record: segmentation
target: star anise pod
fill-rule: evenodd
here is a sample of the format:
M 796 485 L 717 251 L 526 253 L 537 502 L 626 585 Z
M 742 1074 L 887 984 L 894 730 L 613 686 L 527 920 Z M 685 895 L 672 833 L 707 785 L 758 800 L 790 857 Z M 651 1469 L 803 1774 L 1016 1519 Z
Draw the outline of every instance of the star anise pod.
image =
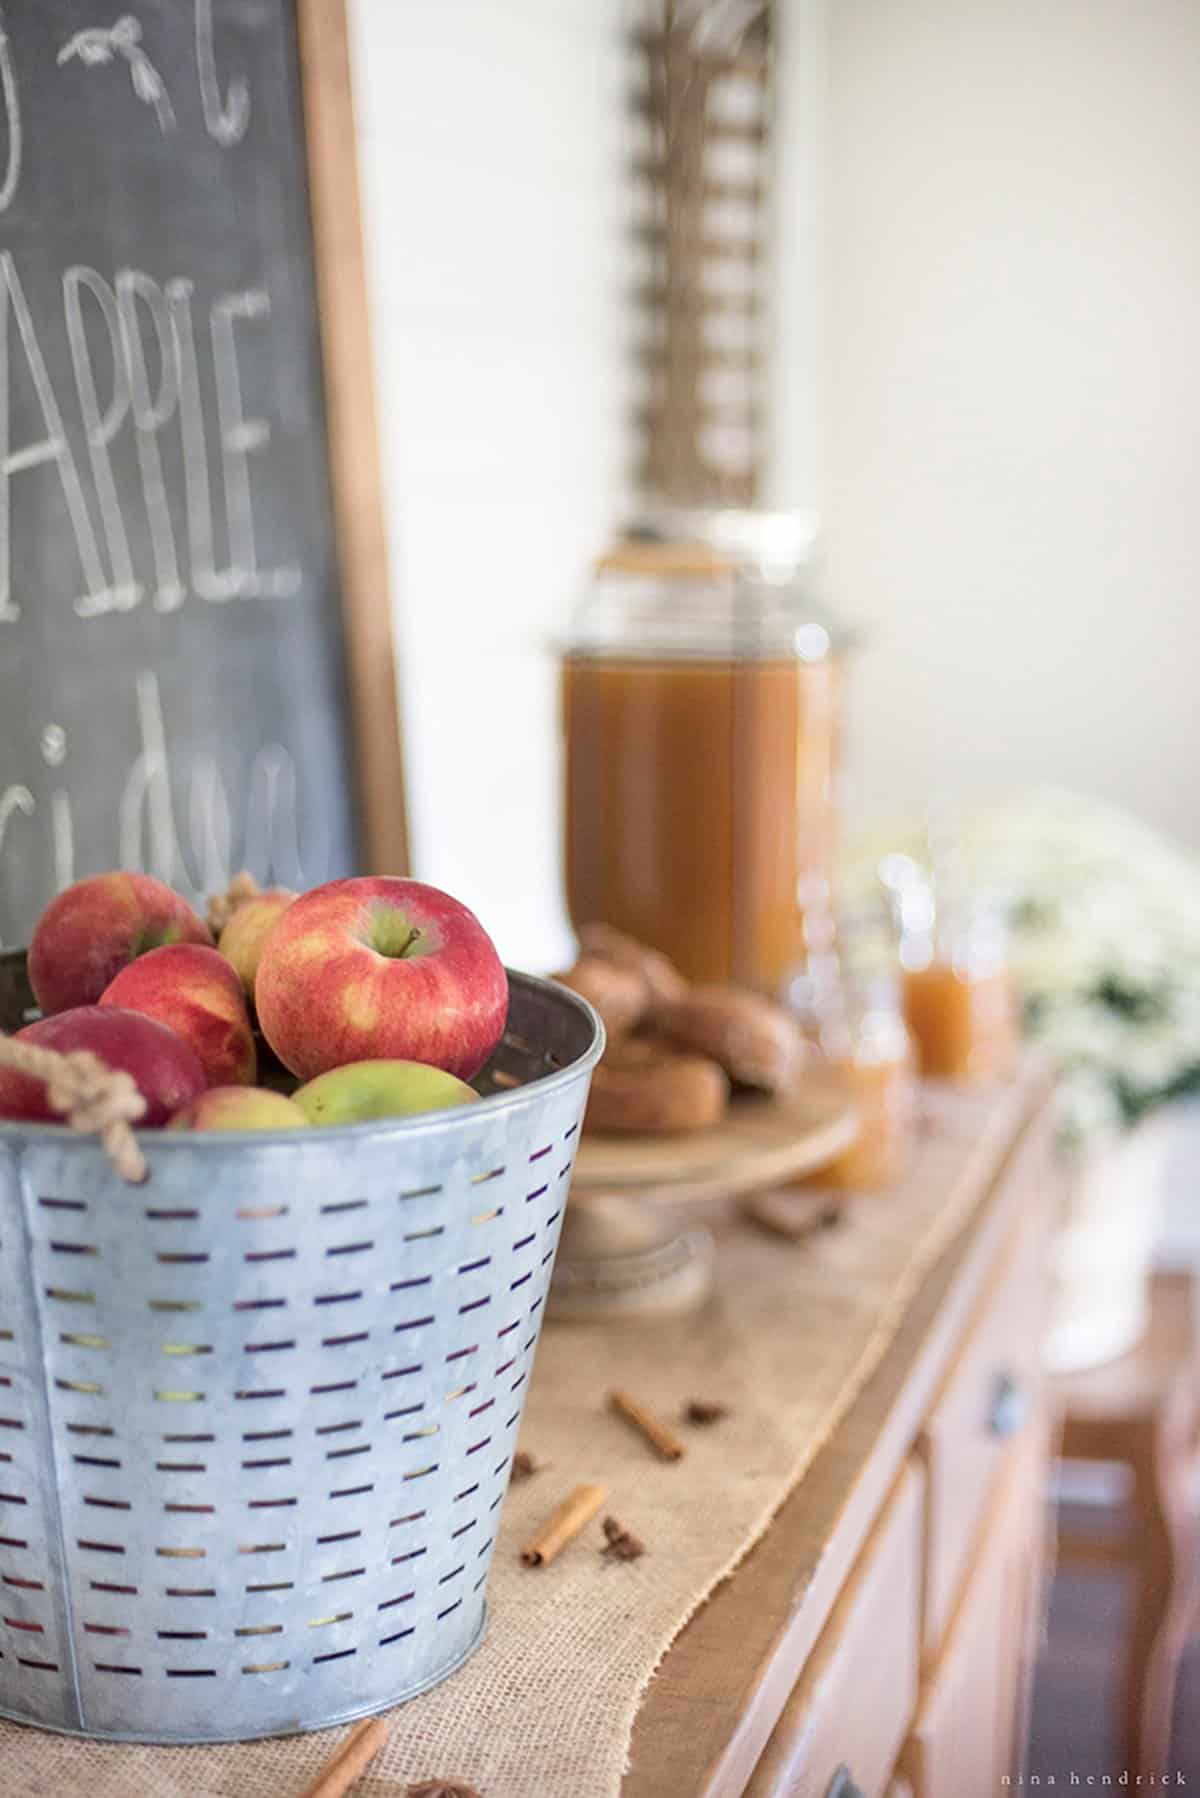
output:
M 606 1540 L 601 1552 L 602 1557 L 617 1561 L 633 1561 L 645 1553 L 644 1544 L 613 1517 L 609 1516 L 603 1519 L 602 1528 Z

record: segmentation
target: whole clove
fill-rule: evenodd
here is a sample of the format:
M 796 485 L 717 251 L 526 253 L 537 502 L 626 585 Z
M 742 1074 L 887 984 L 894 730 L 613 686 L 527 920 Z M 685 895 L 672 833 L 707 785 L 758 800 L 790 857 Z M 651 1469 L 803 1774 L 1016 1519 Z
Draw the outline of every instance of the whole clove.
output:
M 690 1400 L 684 1409 L 684 1418 L 688 1423 L 699 1426 L 709 1426 L 725 1418 L 729 1413 L 729 1407 L 721 1402 L 701 1400 Z

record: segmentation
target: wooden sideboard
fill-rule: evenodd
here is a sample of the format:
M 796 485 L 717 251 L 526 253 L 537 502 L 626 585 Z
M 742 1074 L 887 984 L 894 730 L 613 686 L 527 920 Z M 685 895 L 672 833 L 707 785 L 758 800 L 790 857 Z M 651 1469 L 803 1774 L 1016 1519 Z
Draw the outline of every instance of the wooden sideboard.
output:
M 1033 1647 L 1040 1620 L 1049 1429 L 1039 1369 L 1055 1179 L 1048 1088 L 1034 1079 L 1022 1127 L 997 1162 L 973 1221 L 922 1287 L 890 1352 L 760 1543 L 679 1635 L 647 1691 L 636 1722 L 622 1798 L 733 1798 L 989 1798 L 1016 1783 L 1023 1756 Z

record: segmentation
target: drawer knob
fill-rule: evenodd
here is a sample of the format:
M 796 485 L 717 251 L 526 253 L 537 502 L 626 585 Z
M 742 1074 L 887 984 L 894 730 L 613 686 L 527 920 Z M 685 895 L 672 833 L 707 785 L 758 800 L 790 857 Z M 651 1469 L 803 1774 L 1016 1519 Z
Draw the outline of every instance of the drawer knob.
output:
M 843 1764 L 836 1770 L 826 1794 L 826 1798 L 864 1798 L 864 1794 L 854 1781 L 847 1766 Z
M 996 1439 L 1006 1439 L 1018 1433 L 1022 1427 L 1028 1410 L 1028 1396 L 1025 1389 L 1015 1376 L 1003 1370 L 995 1377 L 988 1414 L 988 1431 Z

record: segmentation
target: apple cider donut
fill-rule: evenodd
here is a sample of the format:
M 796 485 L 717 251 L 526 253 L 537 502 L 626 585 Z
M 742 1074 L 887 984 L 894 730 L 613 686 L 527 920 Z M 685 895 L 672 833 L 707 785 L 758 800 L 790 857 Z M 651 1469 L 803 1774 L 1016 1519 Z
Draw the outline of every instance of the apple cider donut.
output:
M 725 1112 L 730 1092 L 729 1080 L 720 1067 L 703 1056 L 683 1054 L 650 1039 L 632 1039 L 608 1049 L 594 1071 L 585 1118 L 586 1131 L 605 1134 L 668 1134 L 700 1130 L 718 1122 Z
M 614 965 L 638 973 L 644 980 L 651 1002 L 656 1004 L 681 998 L 688 991 L 688 983 L 667 956 L 638 942 L 631 937 L 604 922 L 584 925 L 578 934 L 585 957 L 595 956 Z
M 735 1083 L 775 1093 L 795 1081 L 806 1055 L 803 1037 L 797 1022 L 779 1006 L 753 992 L 735 986 L 714 984 L 693 986 L 681 999 L 655 1006 L 651 1022 L 660 1034 L 682 1049 L 711 1058 L 720 1065 Z
M 645 980 L 639 973 L 590 954 L 584 954 L 571 969 L 555 976 L 558 981 L 590 1002 L 599 1014 L 610 1035 L 620 1035 L 634 1027 L 642 1018 L 647 1010 L 649 995 Z

